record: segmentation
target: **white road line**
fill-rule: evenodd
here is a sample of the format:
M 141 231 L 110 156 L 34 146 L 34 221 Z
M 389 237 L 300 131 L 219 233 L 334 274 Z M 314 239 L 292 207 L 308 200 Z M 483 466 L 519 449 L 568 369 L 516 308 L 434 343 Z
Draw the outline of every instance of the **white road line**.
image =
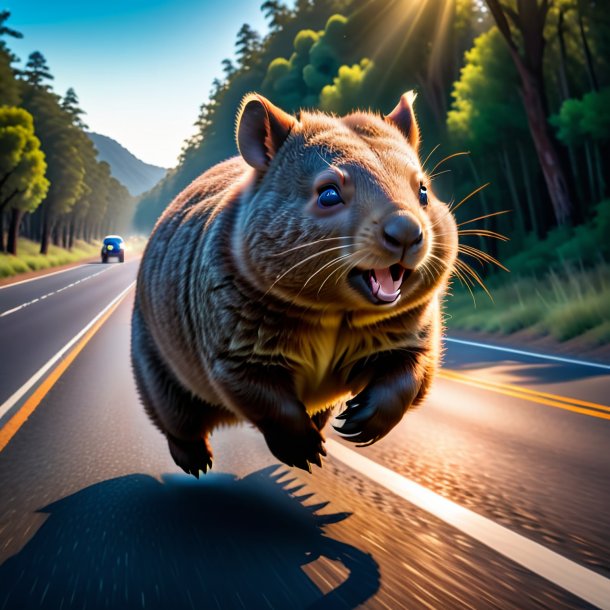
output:
M 33 304 L 39 301 L 60 293 L 67 289 L 75 286 L 106 271 L 112 267 L 107 267 L 99 271 L 74 282 L 59 289 L 32 300 L 24 303 L 20 305 L 9 310 L 7 310 L 0 314 L 0 318 L 7 316 Z
M 117 302 L 124 298 L 128 291 L 137 283 L 133 281 L 101 311 L 76 335 L 48 361 L 24 384 L 3 403 L 0 407 L 0 418 L 2 418 L 54 365 L 60 359 L 64 356 L 97 321 L 100 318 Z
M 325 443 L 330 455 L 404 499 L 438 518 L 522 566 L 584 600 L 605 610 L 610 610 L 610 580 L 550 550 L 545 547 L 451 501 L 375 462 L 329 438 Z
M 0 290 L 8 288 L 37 280 L 47 278 L 59 274 L 86 266 L 93 263 L 85 263 L 83 264 L 53 272 L 52 273 L 44 274 L 38 276 L 8 284 L 0 286 Z
M 476 342 L 445 337 L 442 340 L 449 342 L 484 348 L 493 350 L 500 351 L 537 358 L 561 362 L 570 364 L 574 364 L 598 368 L 605 370 L 610 370 L 610 365 L 588 361 L 557 356 L 504 347 Z

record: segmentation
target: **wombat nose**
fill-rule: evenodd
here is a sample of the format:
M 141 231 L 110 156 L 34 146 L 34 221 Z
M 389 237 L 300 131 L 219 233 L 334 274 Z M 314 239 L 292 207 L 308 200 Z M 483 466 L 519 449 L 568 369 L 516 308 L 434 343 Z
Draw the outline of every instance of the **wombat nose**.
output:
M 407 249 L 421 242 L 423 238 L 421 226 L 415 217 L 411 215 L 399 214 L 393 214 L 385 220 L 383 227 L 383 239 L 386 246 L 393 251 Z

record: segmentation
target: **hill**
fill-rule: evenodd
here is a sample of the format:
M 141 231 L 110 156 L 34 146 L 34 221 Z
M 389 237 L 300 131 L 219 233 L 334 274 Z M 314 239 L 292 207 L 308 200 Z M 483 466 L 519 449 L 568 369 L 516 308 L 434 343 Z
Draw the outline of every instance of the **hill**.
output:
M 112 175 L 128 188 L 130 193 L 135 196 L 139 195 L 149 190 L 165 177 L 167 169 L 149 164 L 140 160 L 128 150 L 112 138 L 96 133 L 87 133 L 89 137 L 93 142 L 98 152 L 98 160 L 107 162 L 110 166 Z

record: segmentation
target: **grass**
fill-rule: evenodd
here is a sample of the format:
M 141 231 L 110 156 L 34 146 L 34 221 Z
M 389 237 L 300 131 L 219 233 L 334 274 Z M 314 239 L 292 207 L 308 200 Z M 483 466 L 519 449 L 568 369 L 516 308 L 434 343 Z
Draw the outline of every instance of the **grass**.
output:
M 47 256 L 39 254 L 40 244 L 26 239 L 20 237 L 18 245 L 18 255 L 14 256 L 0 252 L 0 278 L 8 277 L 30 271 L 45 269 L 83 260 L 99 255 L 101 245 L 97 243 L 92 244 L 84 241 L 76 241 L 74 248 L 70 251 L 51 245 Z
M 565 341 L 580 336 L 589 344 L 600 345 L 610 342 L 610 265 L 601 261 L 594 267 L 586 269 L 579 265 L 564 265 L 540 277 L 526 276 L 509 279 L 505 277 L 504 283 L 489 287 L 494 303 L 483 293 L 475 293 L 476 307 L 471 295 L 454 281 L 453 292 L 447 303 L 448 318 L 447 324 L 450 329 L 455 329 L 502 333 L 507 335 L 523 329 L 529 329 L 537 335 L 549 335 L 559 341 Z

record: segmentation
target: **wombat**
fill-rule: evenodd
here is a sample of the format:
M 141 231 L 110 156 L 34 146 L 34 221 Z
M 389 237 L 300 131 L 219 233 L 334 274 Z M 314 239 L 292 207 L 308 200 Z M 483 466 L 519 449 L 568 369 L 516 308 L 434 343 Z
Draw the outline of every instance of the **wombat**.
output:
M 413 110 L 414 92 L 405 93 L 388 116 L 358 111 L 343 117 L 304 111 L 293 117 L 256 93 L 246 96 L 238 113 L 236 136 L 240 155 L 212 167 L 185 189 L 167 208 L 155 226 L 140 264 L 132 327 L 132 360 L 140 396 L 149 416 L 167 438 L 171 454 L 177 465 L 196 476 L 213 465 L 209 434 L 217 426 L 247 420 L 261 431 L 273 456 L 286 464 L 308 470 L 325 455 L 323 429 L 335 405 L 348 398 L 339 432 L 350 441 L 365 445 L 383 438 L 411 407 L 423 401 L 440 360 L 441 301 L 457 253 L 457 228 L 448 206 L 436 198 L 418 157 L 419 131 Z

